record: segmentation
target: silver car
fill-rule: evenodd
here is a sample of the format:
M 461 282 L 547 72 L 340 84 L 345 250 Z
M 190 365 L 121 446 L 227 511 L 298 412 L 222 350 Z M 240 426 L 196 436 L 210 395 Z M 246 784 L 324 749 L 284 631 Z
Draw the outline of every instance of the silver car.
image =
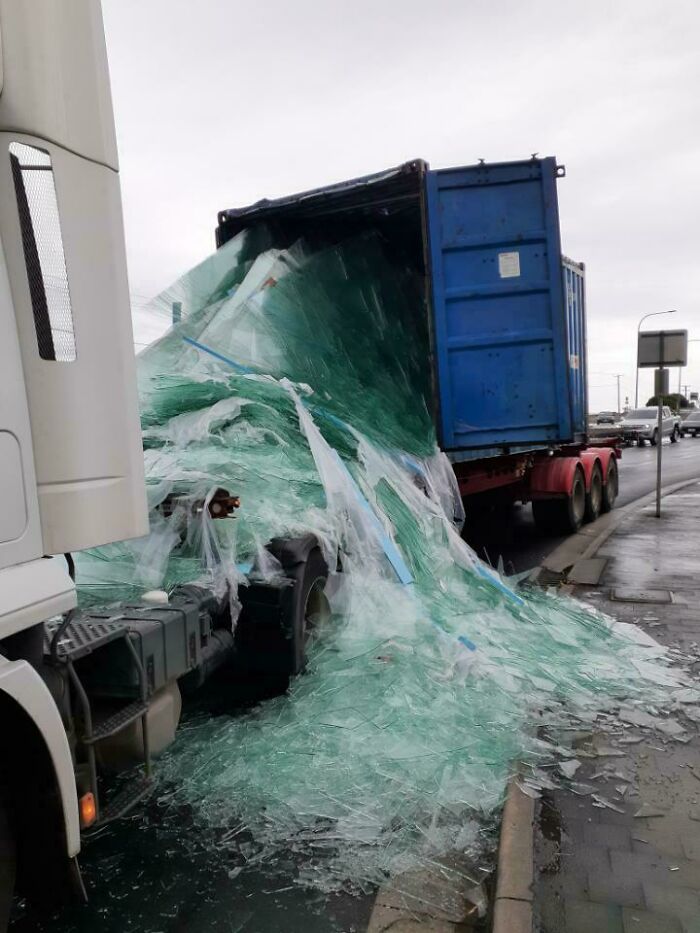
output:
M 693 411 L 681 422 L 681 432 L 683 436 L 690 435 L 697 437 L 700 433 L 700 411 Z
M 659 440 L 658 411 L 657 407 L 647 407 L 629 411 L 624 417 L 621 423 L 623 438 L 627 443 L 637 442 L 640 447 L 648 440 L 654 447 Z M 665 406 L 662 409 L 662 424 L 661 437 L 670 437 L 672 443 L 676 442 L 681 435 L 680 419 L 672 413 L 669 407 Z

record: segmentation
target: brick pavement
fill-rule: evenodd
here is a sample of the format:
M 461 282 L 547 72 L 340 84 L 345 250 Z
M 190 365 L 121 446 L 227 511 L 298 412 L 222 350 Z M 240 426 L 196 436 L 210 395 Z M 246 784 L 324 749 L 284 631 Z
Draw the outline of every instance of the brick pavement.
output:
M 535 929 L 540 933 L 700 933 L 700 706 L 689 705 L 668 720 L 660 719 L 661 729 L 622 721 L 608 734 L 581 735 L 582 748 L 612 753 L 583 759 L 575 781 L 592 785 L 596 795 L 616 807 L 612 809 L 589 795 L 577 796 L 570 788 L 553 791 L 539 803 L 535 832 Z M 679 648 L 698 659 L 691 666 L 700 686 L 700 483 L 664 498 L 661 519 L 656 519 L 650 506 L 624 522 L 597 553 L 608 560 L 597 586 L 576 587 L 575 594 L 623 621 L 634 622 L 664 645 Z M 633 601 L 617 603 L 610 595 L 623 587 Z M 647 601 L 671 592 L 669 604 Z M 676 737 L 677 724 L 684 730 Z

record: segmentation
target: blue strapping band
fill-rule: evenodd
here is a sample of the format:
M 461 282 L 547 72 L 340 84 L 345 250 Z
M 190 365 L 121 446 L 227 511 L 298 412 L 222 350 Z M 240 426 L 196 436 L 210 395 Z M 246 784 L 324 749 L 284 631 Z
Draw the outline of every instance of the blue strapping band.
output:
M 398 578 L 404 586 L 414 582 L 413 576 L 394 542 L 390 538 L 368 501 L 364 496 L 351 473 L 336 451 L 331 450 L 336 461 L 350 481 L 357 500 L 370 519 L 370 523 L 385 554 L 392 566 Z
M 199 342 L 189 337 L 183 336 L 183 341 L 201 351 L 206 353 L 230 366 L 238 372 L 242 374 L 252 374 L 254 370 L 237 363 L 231 359 Z
M 525 605 L 524 600 L 503 583 L 499 578 L 489 571 L 486 567 L 479 563 L 475 565 L 475 569 L 478 575 L 489 583 L 518 605 Z

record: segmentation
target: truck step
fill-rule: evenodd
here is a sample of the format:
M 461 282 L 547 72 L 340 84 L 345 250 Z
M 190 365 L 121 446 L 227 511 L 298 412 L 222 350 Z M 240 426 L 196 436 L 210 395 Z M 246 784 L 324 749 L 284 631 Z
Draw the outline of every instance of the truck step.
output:
M 90 620 L 76 619 L 70 622 L 60 636 L 57 648 L 57 654 L 60 659 L 74 661 L 91 653 L 103 645 L 120 638 L 124 638 L 128 630 L 127 625 L 118 617 L 101 620 Z M 50 656 L 52 637 L 61 624 L 61 619 L 45 622 L 45 634 L 44 653 L 46 657 Z
M 94 729 L 91 737 L 83 737 L 83 742 L 89 745 L 118 733 L 136 720 L 143 716 L 148 706 L 139 700 L 122 707 L 100 722 Z
M 116 794 L 100 812 L 99 820 L 93 825 L 98 829 L 108 823 L 127 815 L 147 794 L 153 786 L 153 781 L 146 776 L 133 781 Z

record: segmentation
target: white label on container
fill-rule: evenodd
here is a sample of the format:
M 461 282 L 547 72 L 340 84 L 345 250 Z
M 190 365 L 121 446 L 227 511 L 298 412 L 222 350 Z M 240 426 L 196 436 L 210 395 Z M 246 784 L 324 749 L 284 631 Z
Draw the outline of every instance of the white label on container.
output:
M 579 356 L 576 354 L 570 354 L 570 368 L 575 370 L 579 370 Z
M 499 274 L 501 278 L 519 277 L 521 273 L 520 270 L 520 261 L 518 252 L 504 252 L 498 254 L 498 258 Z

